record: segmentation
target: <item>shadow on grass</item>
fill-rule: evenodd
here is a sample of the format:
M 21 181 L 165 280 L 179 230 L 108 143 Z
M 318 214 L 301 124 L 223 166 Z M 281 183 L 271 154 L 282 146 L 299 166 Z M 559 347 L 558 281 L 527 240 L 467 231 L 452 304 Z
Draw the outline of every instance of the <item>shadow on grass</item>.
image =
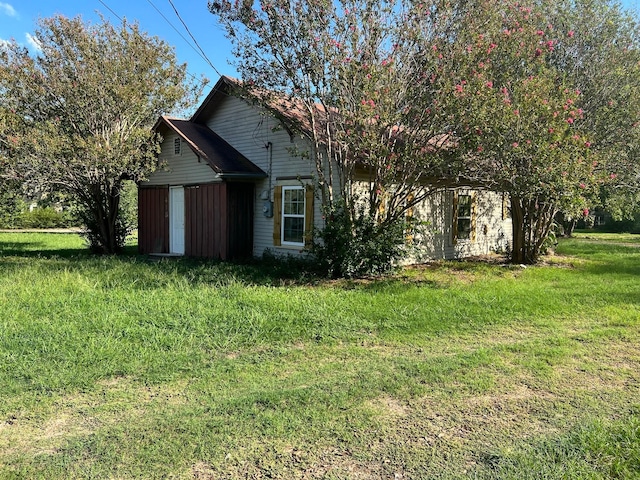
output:
M 9 256 L 22 257 L 52 258 L 56 257 L 69 259 L 79 257 L 86 257 L 91 255 L 87 248 L 67 249 L 48 249 L 47 246 L 39 242 L 29 242 L 31 243 L 17 245 L 12 243 L 0 242 L 0 262 L 3 257 L 11 257 Z M 26 250 L 20 247 L 27 244 L 30 248 Z
M 78 259 L 93 257 L 99 257 L 99 255 L 94 255 L 87 246 L 76 248 L 53 248 L 44 242 L 22 242 L 18 243 L 12 242 L 0 242 L 0 262 L 3 257 L 22 257 Z M 137 255 L 137 246 L 125 246 L 119 257 L 132 257 Z
M 95 255 L 85 246 L 74 248 L 58 246 L 53 242 L 21 239 L 17 241 L 0 241 L 0 271 L 8 272 L 27 267 L 36 259 L 48 260 L 39 264 L 38 268 L 53 273 L 60 271 L 70 271 L 81 272 L 87 275 L 103 273 L 108 269 L 121 274 L 122 283 L 131 283 L 134 288 L 152 288 L 158 279 L 161 284 L 172 278 L 185 279 L 191 284 L 212 284 L 223 285 L 233 283 L 276 286 L 307 285 L 316 284 L 325 279 L 313 262 L 289 258 L 280 259 L 274 258 L 240 260 L 233 262 L 185 257 L 160 259 L 138 254 L 136 245 L 127 245 L 119 255 Z
M 598 275 L 614 275 L 618 276 L 623 275 L 640 275 L 640 248 L 637 246 L 612 242 L 602 241 L 594 242 L 586 240 L 570 239 L 563 242 L 558 249 L 557 253 L 565 255 L 577 256 L 592 261 L 580 268 L 584 271 Z
M 7 271 L 23 268 L 31 263 L 34 258 L 53 260 L 39 265 L 39 269 L 48 270 L 53 273 L 64 270 L 80 272 L 85 275 L 99 275 L 108 272 L 112 278 L 105 285 L 127 284 L 136 289 L 154 288 L 159 284 L 180 280 L 196 285 L 222 285 L 236 284 L 280 287 L 330 285 L 335 288 L 350 290 L 358 289 L 372 292 L 397 291 L 415 287 L 439 288 L 445 286 L 440 281 L 431 279 L 427 271 L 438 270 L 445 276 L 468 273 L 472 276 L 500 276 L 507 270 L 498 266 L 504 259 L 473 259 L 446 261 L 438 261 L 428 265 L 418 266 L 406 275 L 347 280 L 328 280 L 314 261 L 290 257 L 284 258 L 270 257 L 231 262 L 190 258 L 175 258 L 153 259 L 145 255 L 138 255 L 136 245 L 127 245 L 122 253 L 116 256 L 101 256 L 92 254 L 86 246 L 69 247 L 79 242 L 69 242 L 71 237 L 58 237 L 48 235 L 42 238 L 28 237 L 0 241 L 0 269 Z M 640 248 L 607 242 L 595 243 L 573 239 L 561 243 L 558 253 L 577 256 L 591 260 L 580 267 L 579 271 L 599 275 L 640 275 Z

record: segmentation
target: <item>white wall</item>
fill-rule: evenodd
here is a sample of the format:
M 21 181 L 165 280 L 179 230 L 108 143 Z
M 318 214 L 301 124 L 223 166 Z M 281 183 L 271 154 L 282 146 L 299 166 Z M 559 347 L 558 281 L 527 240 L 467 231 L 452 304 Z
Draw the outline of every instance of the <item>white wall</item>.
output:
M 508 216 L 504 215 L 502 194 L 488 191 L 476 191 L 476 228 L 475 241 L 463 240 L 453 241 L 453 191 L 439 191 L 414 209 L 414 215 L 417 219 L 427 222 L 425 235 L 415 237 L 415 241 L 420 251 L 412 261 L 421 261 L 444 258 L 452 259 L 486 254 L 497 251 L 505 251 L 509 246 L 511 239 L 511 220 Z M 463 194 L 472 190 L 458 190 Z
M 298 179 L 285 180 L 281 177 L 312 176 L 315 172 L 315 165 L 308 159 L 293 155 L 291 150 L 297 148 L 303 150 L 307 148 L 306 142 L 301 137 L 292 142 L 291 137 L 278 121 L 269 115 L 261 114 L 259 109 L 238 98 L 229 96 L 219 104 L 212 118 L 208 121 L 207 126 L 214 131 L 247 158 L 268 174 L 269 178 L 256 182 L 254 212 L 254 256 L 262 256 L 266 248 L 276 254 L 303 255 L 307 253 L 299 247 L 273 247 L 273 231 L 274 219 L 265 217 L 262 212 L 263 203 L 262 194 L 267 191 L 269 200 L 273 201 L 273 188 L 277 185 L 301 185 L 301 183 L 314 183 L 311 179 L 296 180 Z M 320 202 L 317 198 L 314 204 L 315 212 L 314 219 L 318 228 L 322 223 Z M 271 152 L 265 147 L 270 143 Z
M 205 160 L 199 162 L 198 158 L 190 148 L 186 142 L 182 142 L 181 151 L 181 155 L 174 155 L 174 139 L 178 138 L 178 135 L 171 131 L 166 134 L 161 146 L 162 150 L 159 156 L 160 168 L 150 175 L 147 185 L 182 185 L 220 181 L 217 175 L 211 168 Z
M 305 140 L 299 137 L 293 140 L 279 122 L 269 115 L 260 113 L 259 108 L 250 105 L 243 100 L 230 96 L 221 101 L 207 125 L 243 155 L 267 173 L 270 177 L 256 182 L 254 205 L 254 256 L 261 256 L 267 249 L 276 254 L 306 255 L 306 251 L 296 247 L 273 247 L 273 231 L 274 219 L 265 217 L 262 212 L 263 203 L 262 192 L 273 202 L 273 188 L 277 185 L 297 185 L 314 182 L 309 176 L 315 177 L 315 165 L 311 160 L 294 154 L 291 150 L 308 148 Z M 503 195 L 485 191 L 477 191 L 476 241 L 460 241 L 454 243 L 452 237 L 452 191 L 436 193 L 422 204 L 414 208 L 414 216 L 429 223 L 424 236 L 414 238 L 420 252 L 412 261 L 445 258 L 460 258 L 465 256 L 486 254 L 498 250 L 506 250 L 511 239 L 511 219 L 503 216 Z M 167 134 L 162 146 L 161 160 L 167 162 L 167 168 L 153 173 L 149 181 L 150 185 L 177 185 L 221 181 L 205 161 L 199 163 L 196 155 L 183 143 L 181 156 L 173 156 L 175 133 Z M 316 197 L 314 219 L 316 227 L 321 228 L 323 224 L 320 199 Z M 283 177 L 306 176 L 303 180 L 283 179 Z M 265 147 L 270 144 L 271 151 Z

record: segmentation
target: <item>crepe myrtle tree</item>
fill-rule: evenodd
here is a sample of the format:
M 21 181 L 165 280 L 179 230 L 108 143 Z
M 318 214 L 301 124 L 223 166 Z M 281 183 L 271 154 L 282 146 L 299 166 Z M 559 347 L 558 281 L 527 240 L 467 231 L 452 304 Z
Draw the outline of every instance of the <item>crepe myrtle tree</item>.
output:
M 447 105 L 458 147 L 465 157 L 464 176 L 470 181 L 494 190 L 508 193 L 510 197 L 513 234 L 511 260 L 515 263 L 536 263 L 543 250 L 557 212 L 581 212 L 606 178 L 599 166 L 603 158 L 593 148 L 593 134 L 585 125 L 584 96 L 550 59 L 560 39 L 571 33 L 558 30 L 548 23 L 543 10 L 510 2 L 468 1 L 462 14 L 464 29 L 456 30 L 455 41 L 443 44 L 441 55 L 467 59 L 456 69 L 449 71 L 444 63 L 441 73 L 448 81 L 443 87 L 449 92 Z
M 116 253 L 121 249 L 130 226 L 120 217 L 120 196 L 124 180 L 140 181 L 155 168 L 160 138 L 152 133 L 153 124 L 160 114 L 189 107 L 196 101 L 203 82 L 188 81 L 186 66 L 177 62 L 173 49 L 163 41 L 140 31 L 138 25 L 124 21 L 116 27 L 104 19 L 98 24 L 86 24 L 79 18 L 54 17 L 40 20 L 36 35 L 39 51 L 30 52 L 13 41 L 0 49 L 0 107 L 6 124 L 12 128 L 0 130 L 0 144 L 4 151 L 3 176 L 35 183 L 38 190 L 50 189 L 64 191 L 73 197 L 86 228 L 86 236 L 93 252 Z
M 618 2 L 603 0 L 562 0 L 556 1 L 540 0 L 540 4 L 555 30 L 562 33 L 549 56 L 550 63 L 564 74 L 581 93 L 581 106 L 585 112 L 581 128 L 588 131 L 592 141 L 591 150 L 597 153 L 601 160 L 597 167 L 608 180 L 602 184 L 597 197 L 591 200 L 591 206 L 602 206 L 617 219 L 630 218 L 638 211 L 640 196 L 640 25 L 637 13 L 624 10 Z
M 432 86 L 431 77 L 435 66 L 415 61 L 416 52 L 422 51 L 421 41 L 446 35 L 434 15 L 426 15 L 429 5 L 414 9 L 413 2 L 380 0 L 268 0 L 237 2 L 215 0 L 208 3 L 234 45 L 238 68 L 246 88 L 260 92 L 259 98 L 268 105 L 281 99 L 301 112 L 297 125 L 288 125 L 308 136 L 312 145 L 309 155 L 315 165 L 319 194 L 325 211 L 327 227 L 321 234 L 327 252 L 344 251 L 344 259 L 359 257 L 353 265 L 340 267 L 340 259 L 331 260 L 333 273 L 376 271 L 372 257 L 378 258 L 383 269 L 399 254 L 407 236 L 401 227 L 413 206 L 452 181 L 442 173 L 451 170 L 445 136 L 450 130 L 443 110 L 437 108 L 439 91 Z M 435 2 L 431 9 L 443 13 L 449 10 Z M 377 250 L 383 241 L 390 248 Z M 347 247 L 342 249 L 332 248 L 333 243 Z M 372 249 L 362 249 L 363 244 L 371 245 Z M 414 102 L 418 93 L 422 103 Z

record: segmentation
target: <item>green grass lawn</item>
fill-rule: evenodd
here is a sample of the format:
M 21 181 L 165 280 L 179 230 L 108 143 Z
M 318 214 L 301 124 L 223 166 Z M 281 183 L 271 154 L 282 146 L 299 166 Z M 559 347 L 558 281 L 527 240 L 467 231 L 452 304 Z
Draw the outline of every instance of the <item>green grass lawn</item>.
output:
M 525 268 L 480 262 L 445 262 L 404 270 L 394 277 L 380 280 L 324 282 L 290 265 L 229 264 L 183 260 L 151 262 L 132 253 L 117 258 L 88 256 L 81 239 L 72 235 L 0 233 L 0 478 L 152 478 L 197 479 L 242 478 L 413 479 L 436 478 L 556 478 L 577 479 L 640 478 L 640 237 L 587 234 L 562 242 L 543 266 Z

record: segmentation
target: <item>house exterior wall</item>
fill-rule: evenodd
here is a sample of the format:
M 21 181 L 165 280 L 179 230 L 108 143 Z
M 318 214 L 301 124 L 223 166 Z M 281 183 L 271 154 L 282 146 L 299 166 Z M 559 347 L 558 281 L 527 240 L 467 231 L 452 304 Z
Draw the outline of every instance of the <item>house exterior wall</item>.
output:
M 181 155 L 173 155 L 174 140 L 178 135 L 167 130 L 159 160 L 165 163 L 165 167 L 151 175 L 150 179 L 142 185 L 140 209 L 140 251 L 144 253 L 169 252 L 168 185 L 185 185 L 186 241 L 186 255 L 226 259 L 251 255 L 258 257 L 269 251 L 277 255 L 306 255 L 308 250 L 300 246 L 274 245 L 275 212 L 270 218 L 262 213 L 265 201 L 274 202 L 275 187 L 313 185 L 316 165 L 310 159 L 294 154 L 308 149 L 308 142 L 300 137 L 292 137 L 275 118 L 243 100 L 232 96 L 226 96 L 218 102 L 211 117 L 207 121 L 207 126 L 253 163 L 267 173 L 269 177 L 250 183 L 223 182 L 205 161 L 201 162 L 183 141 Z M 511 238 L 511 222 L 504 212 L 502 195 L 485 191 L 473 191 L 475 202 L 474 239 L 454 241 L 454 204 L 452 191 L 440 191 L 413 209 L 413 216 L 427 223 L 425 234 L 413 237 L 418 251 L 407 263 L 443 258 L 453 259 L 507 249 Z M 313 206 L 313 220 L 315 228 L 322 228 L 323 224 L 320 198 L 316 196 Z
M 274 199 L 274 189 L 277 185 L 284 186 L 299 186 L 305 184 L 312 184 L 315 171 L 315 166 L 311 160 L 293 154 L 292 150 L 304 151 L 309 146 L 303 138 L 292 138 L 276 119 L 269 115 L 260 113 L 259 109 L 238 98 L 229 96 L 218 105 L 214 115 L 207 121 L 207 126 L 270 176 L 255 183 L 254 202 L 254 229 L 253 256 L 261 257 L 267 250 L 277 255 L 304 255 L 308 252 L 304 248 L 287 246 L 274 246 L 274 217 L 264 217 L 263 212 L 264 197 L 273 203 Z M 319 229 L 322 225 L 321 203 L 317 198 L 314 202 L 314 223 Z
M 251 183 L 227 183 L 227 207 L 229 228 L 228 239 L 228 246 L 229 258 L 244 258 L 253 256 L 254 201 L 255 195 L 255 186 Z
M 220 259 L 224 260 L 252 256 L 253 203 L 253 184 L 241 183 L 210 183 L 185 187 L 185 255 L 190 256 Z M 169 253 L 169 187 L 144 186 L 139 189 L 139 251 L 144 254 L 153 253 Z
M 167 132 L 161 146 L 161 152 L 159 156 L 159 168 L 149 178 L 145 185 L 184 185 L 217 182 L 221 181 L 218 176 L 205 160 L 199 162 L 198 158 L 185 142 L 182 142 L 181 151 L 180 155 L 174 155 L 174 140 L 180 136 L 173 132 Z
M 216 184 L 206 184 L 190 186 L 185 188 L 185 255 L 190 256 L 224 259 L 228 259 L 228 225 L 227 202 L 227 186 L 224 182 Z
M 466 189 L 459 189 L 458 192 L 472 194 L 475 202 L 473 228 L 473 238 L 468 240 L 455 240 L 454 235 L 454 210 L 453 191 L 440 191 L 414 207 L 414 217 L 418 220 L 426 222 L 424 234 L 414 237 L 418 252 L 407 263 L 438 259 L 453 259 L 486 254 L 497 251 L 506 251 L 509 247 L 511 236 L 511 220 L 503 206 L 503 195 L 490 191 Z

